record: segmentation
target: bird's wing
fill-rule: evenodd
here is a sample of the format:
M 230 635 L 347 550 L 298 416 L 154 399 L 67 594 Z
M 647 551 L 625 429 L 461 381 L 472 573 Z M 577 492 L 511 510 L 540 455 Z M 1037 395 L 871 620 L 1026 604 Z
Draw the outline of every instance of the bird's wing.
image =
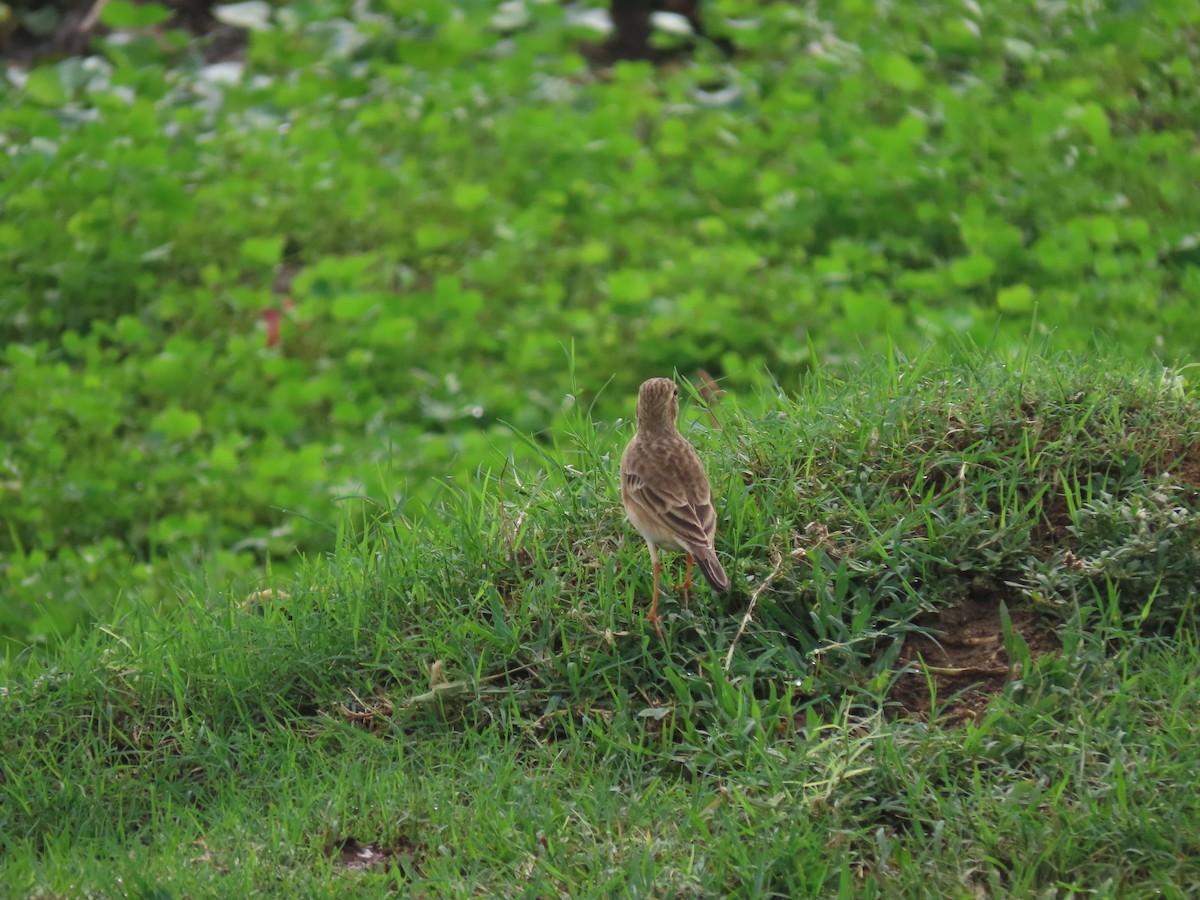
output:
M 692 479 L 675 483 L 666 479 L 646 477 L 639 472 L 622 471 L 623 486 L 629 500 L 637 505 L 642 514 L 675 538 L 682 546 L 711 547 L 715 536 L 716 516 L 709 487 L 706 480 L 698 484 Z

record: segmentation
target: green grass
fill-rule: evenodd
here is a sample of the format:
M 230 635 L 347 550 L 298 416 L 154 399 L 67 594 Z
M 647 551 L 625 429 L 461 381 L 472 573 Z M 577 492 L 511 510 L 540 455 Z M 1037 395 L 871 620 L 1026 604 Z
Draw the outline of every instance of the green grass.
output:
M 445 490 L 432 516 L 377 518 L 349 529 L 333 555 L 308 561 L 283 597 L 248 604 L 197 580 L 176 616 L 133 601 L 120 617 L 10 668 L 0 707 L 0 882 L 12 896 L 383 895 L 400 888 L 422 895 L 607 896 L 1015 895 L 1186 896 L 1200 887 L 1194 724 L 1200 709 L 1195 485 L 1184 482 L 1196 440 L 1197 408 L 1174 371 L 1031 356 L 1004 364 L 978 354 L 959 364 L 929 358 L 861 369 L 850 382 L 819 374 L 798 397 L 727 398 L 715 409 L 719 430 L 693 407 L 684 418 L 709 467 L 721 510 L 718 546 L 734 584 L 726 599 L 700 592 L 688 610 L 668 594 L 665 648 L 645 621 L 650 575 L 644 548 L 621 519 L 614 460 L 628 431 L 590 416 L 584 395 L 538 467 L 501 466 L 462 490 Z M 1060 636 L 1062 651 L 1033 656 L 1015 629 L 1004 635 L 1012 676 L 984 714 L 958 728 L 904 715 L 889 692 L 902 673 L 897 655 L 917 616 L 980 595 L 1037 613 Z M 349 839 L 391 852 L 392 867 L 354 871 L 333 862 Z M 753 619 L 736 638 L 752 596 Z

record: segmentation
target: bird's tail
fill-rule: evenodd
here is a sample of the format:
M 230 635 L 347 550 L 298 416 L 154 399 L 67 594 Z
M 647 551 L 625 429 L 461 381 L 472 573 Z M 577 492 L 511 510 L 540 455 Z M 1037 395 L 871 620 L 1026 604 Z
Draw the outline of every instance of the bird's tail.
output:
M 712 549 L 702 548 L 693 552 L 693 556 L 696 563 L 714 591 L 720 594 L 727 590 L 731 583 Z

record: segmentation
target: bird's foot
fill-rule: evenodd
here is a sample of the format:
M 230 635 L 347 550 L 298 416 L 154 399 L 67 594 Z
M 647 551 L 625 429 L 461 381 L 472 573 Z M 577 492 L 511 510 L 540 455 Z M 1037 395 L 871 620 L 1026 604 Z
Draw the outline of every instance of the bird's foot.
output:
M 655 609 L 651 609 L 647 614 L 647 618 L 653 626 L 660 640 L 665 644 L 665 639 L 661 627 L 661 621 L 660 617 Z

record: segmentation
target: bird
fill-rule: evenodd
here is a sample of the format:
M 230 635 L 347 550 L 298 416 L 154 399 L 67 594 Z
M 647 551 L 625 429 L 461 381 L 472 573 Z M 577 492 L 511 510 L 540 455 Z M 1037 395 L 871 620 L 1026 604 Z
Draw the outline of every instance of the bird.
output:
M 716 514 L 710 485 L 702 463 L 692 446 L 677 430 L 677 420 L 679 412 L 678 387 L 671 378 L 647 379 L 639 389 L 636 413 L 636 432 L 622 454 L 620 466 L 622 500 L 629 520 L 646 541 L 653 569 L 653 600 L 647 617 L 662 640 L 662 631 L 657 611 L 661 568 L 658 549 L 683 551 L 687 556 L 687 571 L 683 587 L 685 609 L 688 601 L 693 563 L 697 564 L 714 591 L 721 594 L 729 588 L 729 580 L 715 553 Z

